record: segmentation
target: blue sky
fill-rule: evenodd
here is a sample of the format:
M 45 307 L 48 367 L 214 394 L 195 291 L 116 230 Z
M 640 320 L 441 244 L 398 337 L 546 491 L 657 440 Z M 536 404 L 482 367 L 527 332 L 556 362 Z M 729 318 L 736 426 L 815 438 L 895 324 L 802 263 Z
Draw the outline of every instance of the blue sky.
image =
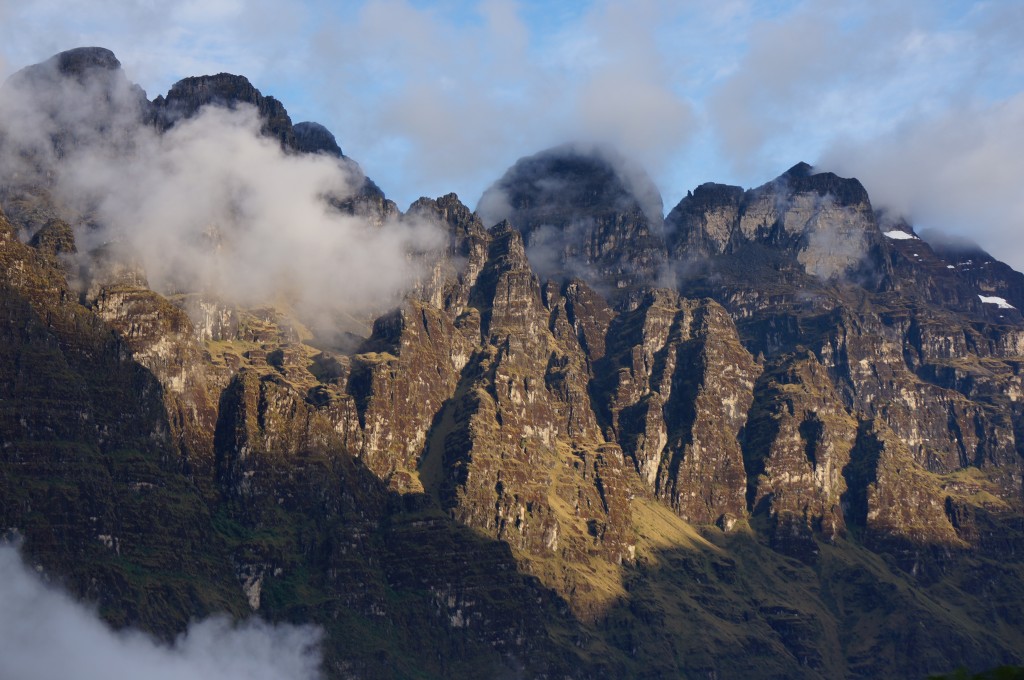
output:
M 130 76 L 154 98 L 181 77 L 224 71 L 246 74 L 263 93 L 281 98 L 295 121 L 316 119 L 334 131 L 342 147 L 403 208 L 416 198 L 455 191 L 469 204 L 517 158 L 570 139 L 608 141 L 644 164 L 661 190 L 668 210 L 695 185 L 710 180 L 753 187 L 801 160 L 863 179 L 875 202 L 909 214 L 918 222 L 975 238 L 1024 268 L 1024 191 L 1024 16 L 1024 1 L 942 2 L 931 0 L 844 3 L 831 0 L 676 2 L 657 0 L 546 3 L 538 0 L 303 2 L 223 0 L 89 1 L 0 0 L 0 70 L 4 75 L 69 47 L 98 44 L 114 49 Z

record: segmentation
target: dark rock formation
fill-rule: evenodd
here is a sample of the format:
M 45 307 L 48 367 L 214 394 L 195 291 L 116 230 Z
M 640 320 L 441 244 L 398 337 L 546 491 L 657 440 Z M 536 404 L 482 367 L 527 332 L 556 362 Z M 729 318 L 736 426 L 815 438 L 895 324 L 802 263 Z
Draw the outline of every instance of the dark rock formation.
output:
M 294 146 L 297 151 L 304 153 L 325 153 L 340 158 L 344 155 L 333 134 L 321 124 L 313 122 L 302 122 L 293 125 L 294 141 Z
M 342 201 L 335 201 L 336 206 L 351 214 L 366 217 L 380 223 L 399 214 L 397 207 L 392 201 L 387 199 L 384 193 L 370 178 L 366 177 L 361 168 L 356 162 L 343 154 L 333 134 L 323 126 L 314 122 L 303 122 L 294 125 L 295 149 L 302 153 L 323 153 L 340 159 L 352 176 L 352 185 L 358 188 L 355 195 Z
M 655 282 L 664 263 L 664 246 L 662 240 L 662 199 L 645 172 L 610 150 L 580 148 L 568 144 L 521 159 L 497 182 L 484 193 L 478 209 L 487 221 L 509 220 L 523 235 L 532 263 L 542 277 L 558 280 L 577 277 L 608 294 L 620 289 L 631 289 Z
M 166 95 L 160 95 L 153 102 L 155 125 L 164 131 L 179 121 L 193 117 L 205 106 L 211 105 L 235 109 L 241 104 L 252 105 L 258 113 L 262 126 L 263 133 L 280 141 L 283 148 L 296 149 L 296 139 L 290 117 L 281 102 L 271 96 L 264 96 L 243 76 L 221 73 L 216 75 L 185 78 L 174 84 Z
M 968 289 L 967 293 L 975 296 L 999 297 L 1005 300 L 1015 309 L 1018 315 L 1024 307 L 1024 275 L 1001 262 L 975 244 L 941 234 L 924 232 L 923 238 L 935 254 L 945 262 L 945 268 L 954 270 L 958 281 Z M 985 308 L 999 315 L 1014 314 L 1004 307 Z

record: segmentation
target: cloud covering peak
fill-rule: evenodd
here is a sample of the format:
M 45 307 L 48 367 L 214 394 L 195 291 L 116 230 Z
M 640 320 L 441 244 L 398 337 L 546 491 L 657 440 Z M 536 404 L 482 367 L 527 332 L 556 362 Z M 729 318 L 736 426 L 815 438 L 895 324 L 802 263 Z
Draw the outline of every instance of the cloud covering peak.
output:
M 291 4 L 288 14 L 270 10 L 267 1 L 206 3 L 172 0 L 158 7 L 139 1 L 97 6 L 83 0 L 55 4 L 36 0 L 0 0 L 0 61 L 10 69 L 82 42 L 111 46 L 134 78 L 158 93 L 186 74 L 242 72 L 286 103 L 295 118 L 323 121 L 338 135 L 338 142 L 403 207 L 421 195 L 477 196 L 517 158 L 571 139 L 612 143 L 646 166 L 671 207 L 691 188 L 709 180 L 745 186 L 757 186 L 799 158 L 859 178 L 872 193 L 884 194 L 890 176 L 865 159 L 918 130 L 952 134 L 943 121 L 969 115 L 1006 140 L 1007 152 L 972 166 L 972 181 L 986 185 L 978 195 L 960 191 L 970 222 L 941 210 L 944 230 L 969 231 L 993 250 L 1018 223 L 1015 210 L 984 218 L 988 200 L 1012 202 L 1019 193 L 999 178 L 1024 176 L 1024 155 L 1005 111 L 1024 90 L 1024 5 L 1017 2 L 930 1 L 838 3 L 827 0 L 731 0 L 714 4 L 658 1 L 588 0 L 555 6 L 533 0 L 478 0 L 428 4 L 404 0 L 369 0 L 342 4 L 311 0 Z M 913 202 L 902 195 L 884 201 L 895 206 L 932 201 L 941 206 L 949 193 L 946 164 L 903 163 L 916 178 Z M 1024 251 L 1017 245 L 1004 256 L 1024 269 Z
M 45 190 L 74 227 L 85 264 L 90 251 L 102 247 L 142 266 L 150 285 L 160 293 L 201 292 L 241 305 L 284 304 L 315 330 L 351 330 L 351 318 L 375 314 L 396 303 L 417 282 L 422 262 L 413 256 L 440 246 L 443 238 L 437 226 L 418 220 L 348 214 L 336 206 L 366 190 L 366 178 L 355 164 L 337 154 L 292 152 L 262 112 L 246 101 L 210 104 L 152 125 L 152 106 L 122 73 L 110 52 L 110 68 L 63 69 L 64 56 L 81 54 L 75 50 L 19 73 L 0 91 L 0 184 L 13 194 Z M 286 114 L 280 115 L 289 134 L 292 126 Z

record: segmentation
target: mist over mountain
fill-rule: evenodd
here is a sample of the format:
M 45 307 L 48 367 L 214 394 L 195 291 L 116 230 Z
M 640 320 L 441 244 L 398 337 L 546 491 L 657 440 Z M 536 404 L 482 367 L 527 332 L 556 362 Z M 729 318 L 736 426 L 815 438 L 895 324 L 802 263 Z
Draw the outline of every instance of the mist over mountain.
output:
M 913 223 L 970 237 L 1020 271 L 1024 260 L 1014 233 L 1021 221 L 1019 178 L 1024 172 L 1024 140 L 1020 135 L 1022 46 L 1017 37 L 1024 29 L 1024 11 L 1016 2 L 930 2 L 838 4 L 828 0 L 668 3 L 657 0 L 586 0 L 556 9 L 523 0 L 422 3 L 409 0 L 368 0 L 339 4 L 302 0 L 281 13 L 256 1 L 197 4 L 192 0 L 169 0 L 161 5 L 0 1 L 0 78 L 76 44 L 110 47 L 153 99 L 186 75 L 244 74 L 264 92 L 282 100 L 295 120 L 317 120 L 342 136 L 342 147 L 403 208 L 419 197 L 453 192 L 473 201 L 518 158 L 571 140 L 609 143 L 647 168 L 670 209 L 693 187 L 710 180 L 747 188 L 759 185 L 801 159 L 841 176 L 858 178 L 871 193 L 873 206 L 912 216 Z
M 30 238 L 48 219 L 61 218 L 87 227 L 77 234 L 86 252 L 101 246 L 139 264 L 149 284 L 162 293 L 204 293 L 250 306 L 273 302 L 291 305 L 309 326 L 343 325 L 345 318 L 379 312 L 394 304 L 422 273 L 407 254 L 440 246 L 442 234 L 435 227 L 407 220 L 385 229 L 376 228 L 397 214 L 357 164 L 329 146 L 300 146 L 285 107 L 271 97 L 263 97 L 244 77 L 225 74 L 184 79 L 150 104 L 141 90 L 126 79 L 114 54 L 100 48 L 81 48 L 15 73 L 4 87 L 2 137 L 7 163 L 3 170 L 7 209 L 16 220 L 26 214 L 24 236 Z M 329 209 L 325 196 L 339 209 Z
M 868 183 L 802 162 L 753 189 L 706 181 L 668 207 L 646 169 L 608 143 L 570 142 L 525 155 L 489 184 L 473 210 L 455 193 L 415 201 L 404 211 L 346 154 L 346 132 L 292 119 L 283 103 L 241 74 L 188 76 L 152 99 L 128 79 L 111 50 L 76 48 L 13 74 L 0 90 L 0 356 L 0 529 L 21 548 L 0 547 L 0 570 L 17 614 L 0 614 L 0 670 L 44 678 L 69 654 L 85 678 L 123 668 L 215 677 L 701 677 L 900 678 L 1024 663 L 1024 315 L 1024 275 L 973 244 L 916 228 L 908 214 L 876 205 Z
M 655 282 L 664 266 L 663 209 L 660 193 L 642 169 L 609 148 L 566 145 L 520 160 L 497 182 L 485 191 L 476 208 L 486 225 L 509 219 L 522 233 L 531 265 L 542 278 L 579 278 L 608 295 L 612 290 Z

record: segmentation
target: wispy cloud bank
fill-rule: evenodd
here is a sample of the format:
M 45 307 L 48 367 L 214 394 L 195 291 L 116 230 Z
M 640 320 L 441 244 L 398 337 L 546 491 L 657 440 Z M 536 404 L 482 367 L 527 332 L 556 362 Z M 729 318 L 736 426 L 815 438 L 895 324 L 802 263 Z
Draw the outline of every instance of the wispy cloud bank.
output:
M 867 143 L 839 141 L 822 156 L 821 165 L 837 172 L 861 178 L 876 205 L 906 216 L 921 227 L 930 227 L 967 237 L 1020 271 L 1024 271 L 1024 191 L 1020 188 L 1024 177 L 1024 93 L 997 103 L 966 103 L 927 120 L 908 123 Z
M 276 141 L 259 135 L 260 123 L 253 108 L 235 111 L 208 107 L 195 118 L 181 122 L 161 137 L 142 131 L 131 158 L 109 157 L 99 153 L 80 153 L 71 158 L 59 178 L 58 191 L 66 204 L 94 205 L 100 230 L 82 232 L 87 246 L 110 241 L 141 262 L 152 287 L 161 292 L 206 292 L 246 306 L 281 301 L 295 307 L 303 319 L 330 328 L 332 315 L 380 312 L 412 287 L 420 273 L 409 255 L 439 246 L 442 234 L 432 225 L 403 220 L 390 222 L 380 228 L 332 209 L 326 199 L 352 196 L 360 181 L 333 157 L 285 154 Z
M 0 673 L 0 677 L 24 680 L 48 680 L 73 677 L 82 680 L 107 680 L 111 678 L 146 678 L 150 680 L 317 680 L 321 677 L 319 645 L 322 631 L 310 626 L 272 625 L 255 618 L 237 625 L 220 617 L 193 624 L 171 644 L 162 644 L 143 633 L 131 630 L 114 632 L 87 607 L 72 600 L 70 596 L 43 583 L 37 574 L 24 565 L 14 547 L 0 544 Z
M 949 108 L 967 96 L 996 91 L 1008 74 L 992 69 L 1022 52 L 991 21 L 1000 10 L 998 2 L 985 5 L 940 5 L 928 2 L 841 4 L 825 2 L 802 2 L 792 11 L 751 25 L 745 54 L 712 93 L 707 103 L 721 144 L 730 161 L 740 169 L 771 170 L 778 166 L 778 156 L 791 148 L 822 148 L 839 136 L 865 141 L 908 121 L 923 119 Z
M 179 76 L 224 71 L 247 73 L 264 92 L 279 96 L 298 117 L 319 119 L 337 134 L 342 147 L 403 207 L 416 197 L 456 191 L 470 203 L 517 158 L 566 141 L 609 142 L 648 167 L 670 207 L 689 189 L 706 180 L 755 186 L 800 160 L 854 168 L 839 155 L 849 149 L 884 144 L 954 115 L 967 104 L 981 115 L 1006 105 L 1024 89 L 1024 6 L 1015 2 L 870 1 L 853 5 L 822 0 L 735 0 L 713 4 L 643 1 L 594 0 L 559 6 L 527 0 L 490 0 L 427 4 L 405 0 L 369 0 L 341 5 L 319 0 L 291 4 L 287 12 L 271 11 L 254 2 L 170 0 L 158 9 L 142 1 L 106 5 L 76 0 L 58 6 L 38 0 L 1 0 L 0 51 L 11 68 L 76 44 L 105 44 L 116 50 L 130 73 L 156 94 Z M 919 168 L 921 187 L 932 183 L 938 201 L 946 191 L 937 169 Z M 1017 166 L 989 169 L 1011 175 Z

